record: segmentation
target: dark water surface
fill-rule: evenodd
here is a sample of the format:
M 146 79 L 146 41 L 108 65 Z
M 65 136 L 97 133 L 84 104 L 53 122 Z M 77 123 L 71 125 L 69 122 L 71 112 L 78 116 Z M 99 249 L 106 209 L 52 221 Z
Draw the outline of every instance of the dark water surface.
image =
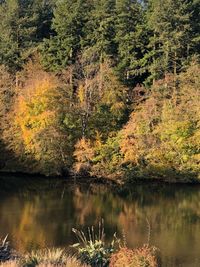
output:
M 100 219 L 104 217 L 105 223 L 105 227 L 108 240 L 116 231 L 119 235 L 124 231 L 126 235 L 127 242 L 130 247 L 140 246 L 148 240 L 148 227 L 147 218 L 151 226 L 151 233 L 150 242 L 161 250 L 162 256 L 163 267 L 200 267 L 200 186 L 160 185 L 141 184 L 134 185 L 128 189 L 119 191 L 113 190 L 104 186 L 84 185 L 79 186 L 65 180 L 44 180 L 38 179 L 5 177 L 0 179 L 0 236 L 4 236 L 8 234 L 13 246 L 22 253 L 34 249 L 46 247 L 64 247 L 73 244 L 76 240 L 71 230 L 72 227 L 85 229 L 89 225 L 97 225 Z

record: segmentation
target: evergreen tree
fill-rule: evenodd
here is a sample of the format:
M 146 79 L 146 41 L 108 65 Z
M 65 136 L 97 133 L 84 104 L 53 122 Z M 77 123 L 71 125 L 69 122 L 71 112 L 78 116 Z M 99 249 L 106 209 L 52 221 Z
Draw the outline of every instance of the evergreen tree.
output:
M 148 17 L 148 24 L 149 28 L 152 32 L 152 36 L 150 42 L 150 54 L 152 57 L 152 64 L 148 65 L 153 79 L 160 78 L 168 72 L 172 72 L 176 75 L 179 70 L 183 67 L 185 61 L 189 55 L 189 51 L 191 42 L 191 38 L 190 34 L 191 28 L 191 16 L 189 8 L 191 4 L 186 0 L 175 0 L 177 1 L 169 0 L 149 0 Z
M 84 44 L 85 48 L 85 55 L 91 58 L 95 59 L 96 62 L 103 63 L 104 59 L 108 57 L 111 58 L 116 54 L 116 46 L 114 38 L 115 38 L 115 29 L 114 25 L 115 17 L 115 0 L 94 0 L 92 12 L 91 10 L 90 15 L 90 19 L 86 25 L 85 30 L 86 39 Z
M 52 33 L 51 27 L 53 15 L 53 10 L 56 4 L 56 1 L 58 0 L 33 0 L 33 7 L 34 13 L 36 13 L 38 15 L 37 30 L 36 34 L 38 41 L 43 41 L 44 38 L 49 38 Z
M 117 68 L 122 80 L 129 84 L 133 84 L 139 82 L 136 78 L 138 75 L 139 60 L 142 58 L 145 48 L 145 43 L 147 39 L 146 36 L 146 32 L 144 26 L 144 9 L 142 5 L 135 0 L 116 0 L 116 18 L 115 23 L 116 37 L 115 39 L 117 43 L 118 47 L 118 63 Z
M 84 36 L 83 29 L 87 15 L 87 10 L 89 6 L 89 2 L 85 0 L 79 0 L 73 1 L 69 0 L 65 0 L 61 2 L 57 2 L 56 6 L 54 10 L 54 16 L 52 28 L 55 33 L 50 39 L 46 39 L 41 50 L 42 58 L 42 62 L 45 68 L 53 71 L 57 71 L 65 68 L 70 65 L 74 63 L 79 51 L 81 47 L 81 43 Z
M 43 27 L 45 23 L 43 24 L 41 23 L 42 17 L 44 18 L 45 16 L 43 12 L 45 9 L 47 12 L 47 2 L 43 1 L 38 2 L 33 0 L 8 0 L 0 5 L 0 18 L 1 22 L 0 29 L 1 34 L 0 37 L 0 64 L 4 64 L 8 66 L 13 70 L 19 69 L 22 65 L 36 49 L 39 43 L 43 38 L 42 34 L 47 28 Z
M 194 54 L 199 56 L 200 54 L 200 21 L 199 17 L 200 11 L 200 1 L 198 0 L 193 0 L 193 2 L 190 6 L 191 19 L 192 27 L 192 31 L 191 35 L 192 35 L 191 39 L 193 43 L 192 46 L 191 48 L 190 46 L 190 51 L 192 55 Z

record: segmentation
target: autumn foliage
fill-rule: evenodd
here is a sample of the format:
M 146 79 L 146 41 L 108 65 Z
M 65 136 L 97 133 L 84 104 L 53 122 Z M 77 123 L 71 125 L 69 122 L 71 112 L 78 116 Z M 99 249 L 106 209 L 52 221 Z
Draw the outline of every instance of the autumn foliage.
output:
M 123 157 L 123 161 L 132 172 L 138 175 L 164 177 L 173 179 L 177 175 L 187 176 L 190 174 L 194 177 L 198 175 L 200 166 L 199 162 L 200 158 L 200 145 L 199 140 L 200 128 L 200 112 L 199 108 L 200 100 L 200 81 L 199 77 L 200 71 L 199 66 L 192 65 L 186 73 L 181 74 L 174 83 L 174 76 L 168 76 L 163 80 L 157 82 L 152 88 L 148 99 L 143 103 L 138 106 L 136 110 L 132 113 L 129 121 L 121 133 L 123 137 L 120 146 Z
M 111 62 L 107 61 L 98 67 L 91 62 L 86 62 L 80 58 L 80 65 L 64 71 L 58 75 L 45 71 L 37 59 L 29 62 L 23 70 L 17 73 L 15 81 L 2 66 L 1 71 L 1 127 L 3 148 L 7 155 L 14 155 L 6 161 L 4 168 L 15 170 L 16 169 L 31 172 L 38 172 L 48 175 L 65 173 L 71 171 L 81 175 L 86 174 L 97 177 L 105 177 L 113 179 L 134 178 L 156 178 L 173 181 L 178 180 L 191 180 L 198 179 L 200 162 L 200 112 L 199 108 L 200 100 L 200 69 L 197 63 L 193 62 L 187 70 L 178 75 L 166 74 L 165 78 L 157 81 L 148 89 L 143 87 L 141 96 L 132 105 L 128 105 L 129 98 L 135 95 L 137 88 L 130 95 L 130 90 L 121 84 L 111 67 Z M 3 90 L 8 86 L 13 94 L 5 95 Z M 75 71 L 79 74 L 78 78 L 74 75 Z
M 200 167 L 200 145 L 199 141 L 200 129 L 200 111 L 199 107 L 200 101 L 200 70 L 198 65 L 194 64 L 185 72 L 181 74 L 176 78 L 172 75 L 168 75 L 162 80 L 157 81 L 146 96 L 144 100 L 136 106 L 134 110 L 131 114 L 128 122 L 113 138 L 108 138 L 106 142 L 94 142 L 93 147 L 93 152 L 94 156 L 90 158 L 90 164 L 91 174 L 96 176 L 119 177 L 145 178 L 147 177 L 156 178 L 160 178 L 173 181 L 181 177 L 182 180 L 198 178 Z M 82 150 L 83 155 L 86 150 Z M 79 157 L 76 161 L 80 162 Z
M 15 103 L 13 109 L 8 115 L 10 119 L 12 119 L 11 127 L 5 134 L 5 138 L 8 137 L 8 145 L 11 150 L 21 158 L 21 161 L 31 161 L 32 165 L 24 164 L 37 172 L 41 172 L 47 174 L 57 174 L 60 172 L 61 168 L 69 165 L 69 158 L 70 152 L 66 150 L 70 147 L 70 142 L 66 133 L 63 128 L 61 115 L 62 105 L 65 104 L 60 87 L 60 81 L 54 76 L 44 71 L 40 68 L 41 67 L 30 62 L 19 78 L 16 92 Z
M 156 254 L 156 249 L 148 246 L 149 245 L 145 245 L 141 248 L 132 250 L 132 249 L 125 248 L 121 248 L 117 253 L 115 253 L 111 256 L 110 267 L 158 267 L 158 264 Z

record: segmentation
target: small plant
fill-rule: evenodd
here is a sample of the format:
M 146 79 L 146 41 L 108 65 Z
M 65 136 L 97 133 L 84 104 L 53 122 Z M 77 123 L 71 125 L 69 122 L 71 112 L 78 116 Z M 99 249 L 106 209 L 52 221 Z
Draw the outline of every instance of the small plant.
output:
M 158 262 L 157 258 L 156 253 L 157 250 L 153 247 L 149 247 L 149 245 L 145 245 L 141 248 L 132 250 L 125 247 L 126 248 L 121 248 L 118 252 L 113 254 L 110 261 L 110 267 L 158 267 Z
M 3 239 L 1 240 L 0 238 L 0 262 L 4 262 L 9 260 L 11 257 L 11 251 L 8 240 L 7 241 L 8 235 Z
M 99 227 L 97 233 L 95 231 L 94 227 L 88 227 L 88 230 L 86 234 L 82 231 L 73 228 L 72 230 L 75 234 L 79 242 L 75 244 L 71 247 L 78 249 L 78 257 L 81 261 L 82 262 L 88 264 L 93 267 L 105 267 L 109 266 L 110 256 L 111 258 L 112 253 L 114 253 L 119 245 L 120 241 L 116 238 L 116 234 L 114 234 L 112 242 L 106 246 L 105 239 L 104 223 L 103 220 L 99 223 Z

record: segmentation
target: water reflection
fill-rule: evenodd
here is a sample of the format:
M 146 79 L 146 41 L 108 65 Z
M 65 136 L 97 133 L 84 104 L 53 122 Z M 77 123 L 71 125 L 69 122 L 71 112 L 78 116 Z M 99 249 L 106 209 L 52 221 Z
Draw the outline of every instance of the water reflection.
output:
M 151 226 L 151 243 L 157 246 L 162 252 L 163 267 L 195 267 L 200 266 L 200 192 L 199 187 L 151 185 L 135 185 L 130 189 L 117 192 L 102 186 L 76 186 L 67 182 L 54 180 L 46 181 L 39 181 L 31 182 L 28 180 L 25 185 L 21 184 L 13 190 L 9 190 L 9 188 L 3 188 L 0 182 L 0 236 L 9 233 L 13 246 L 20 251 L 26 251 L 36 248 L 58 246 L 66 246 L 75 242 L 74 237 L 71 231 L 72 227 L 81 228 L 86 228 L 89 224 L 97 225 L 100 219 L 104 217 L 107 236 L 108 240 L 116 230 L 119 234 L 125 232 L 128 245 L 132 247 L 138 246 L 146 242 L 148 238 L 148 226 L 146 220 L 147 218 Z

